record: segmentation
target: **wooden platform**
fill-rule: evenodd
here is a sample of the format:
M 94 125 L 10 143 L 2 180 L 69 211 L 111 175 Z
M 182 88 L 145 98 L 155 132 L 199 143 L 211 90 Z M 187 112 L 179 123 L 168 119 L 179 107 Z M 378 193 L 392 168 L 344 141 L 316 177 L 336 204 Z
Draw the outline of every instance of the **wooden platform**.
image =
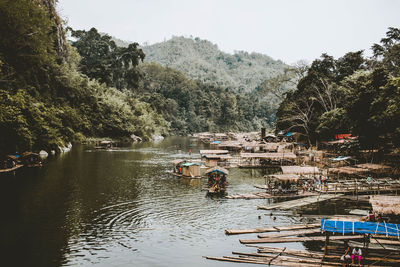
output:
M 290 231 L 294 230 L 307 229 L 320 227 L 319 223 L 316 224 L 301 224 L 295 225 L 279 226 L 275 226 L 264 228 L 243 229 L 227 229 L 226 228 L 225 233 L 229 235 L 238 234 L 260 233 L 267 232 L 273 232 Z
M 269 210 L 276 209 L 287 210 L 292 208 L 299 207 L 307 205 L 324 201 L 331 199 L 334 199 L 342 196 L 342 194 L 335 194 L 337 195 L 331 194 L 322 194 L 322 195 L 306 197 L 301 199 L 294 200 L 282 202 L 274 204 L 267 206 L 259 206 L 256 208 L 260 209 Z

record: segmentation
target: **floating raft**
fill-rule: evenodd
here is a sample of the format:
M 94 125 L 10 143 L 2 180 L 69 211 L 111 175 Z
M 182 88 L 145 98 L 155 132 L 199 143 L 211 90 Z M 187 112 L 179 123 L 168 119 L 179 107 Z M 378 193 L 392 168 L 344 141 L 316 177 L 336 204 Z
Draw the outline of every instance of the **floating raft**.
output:
M 327 237 L 323 236 L 314 236 L 312 237 L 304 237 L 282 238 L 269 238 L 247 239 L 242 239 L 238 241 L 243 244 L 266 243 L 285 243 L 296 242 L 317 241 L 325 241 Z M 332 236 L 331 235 L 330 240 L 347 240 L 364 239 L 364 235 L 352 235 L 350 236 Z
M 6 173 L 14 171 L 24 166 L 21 164 L 17 164 L 17 165 L 11 168 L 4 169 L 0 169 L 0 173 Z
M 319 202 L 325 201 L 331 199 L 337 198 L 343 196 L 342 194 L 335 194 L 337 195 L 331 194 L 322 194 L 324 195 L 306 197 L 301 199 L 293 200 L 279 203 L 267 206 L 258 206 L 257 209 L 262 209 L 266 210 L 277 209 L 285 210 L 297 207 L 299 207 Z
M 312 228 L 321 227 L 320 226 L 319 222 L 318 224 L 308 224 L 290 225 L 286 226 L 270 227 L 264 228 L 244 229 L 227 229 L 226 228 L 225 233 L 229 235 L 238 234 L 258 233 L 271 232 L 276 232 L 287 231 L 303 229 L 308 229 Z

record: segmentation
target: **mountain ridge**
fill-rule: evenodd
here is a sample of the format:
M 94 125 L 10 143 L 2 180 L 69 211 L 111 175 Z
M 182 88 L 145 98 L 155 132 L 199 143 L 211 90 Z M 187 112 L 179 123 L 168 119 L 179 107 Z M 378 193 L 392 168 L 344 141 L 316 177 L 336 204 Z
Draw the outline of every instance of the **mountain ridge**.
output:
M 149 45 L 141 45 L 140 47 L 146 55 L 144 62 L 153 62 L 182 71 L 191 78 L 199 80 L 206 83 L 224 87 L 237 91 L 250 92 L 262 86 L 263 82 L 280 74 L 289 66 L 279 60 L 275 60 L 269 56 L 256 52 L 236 51 L 232 54 L 220 50 L 217 45 L 208 40 L 197 38 L 189 38 L 181 36 L 173 36 L 171 39 L 161 42 Z M 114 38 L 114 41 L 120 46 L 128 46 L 127 42 Z

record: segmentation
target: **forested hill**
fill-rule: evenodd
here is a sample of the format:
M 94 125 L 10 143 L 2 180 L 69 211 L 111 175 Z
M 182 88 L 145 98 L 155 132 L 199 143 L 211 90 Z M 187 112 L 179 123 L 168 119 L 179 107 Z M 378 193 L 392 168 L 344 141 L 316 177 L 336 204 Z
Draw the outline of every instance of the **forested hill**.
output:
M 206 40 L 202 40 L 198 38 L 174 37 L 167 41 L 147 46 L 141 47 L 146 55 L 145 61 L 150 62 L 155 62 L 168 67 L 182 71 L 192 78 L 197 79 L 203 82 L 228 88 L 239 91 L 249 92 L 260 86 L 263 82 L 283 72 L 284 68 L 289 67 L 282 62 L 274 60 L 270 57 L 257 53 L 251 53 L 240 51 L 232 55 L 219 50 L 218 46 Z

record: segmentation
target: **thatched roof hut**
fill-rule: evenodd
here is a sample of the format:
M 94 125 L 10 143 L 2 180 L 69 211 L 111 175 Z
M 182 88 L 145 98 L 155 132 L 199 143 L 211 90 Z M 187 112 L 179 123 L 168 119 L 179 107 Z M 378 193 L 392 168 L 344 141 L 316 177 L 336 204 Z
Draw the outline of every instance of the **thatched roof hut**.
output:
M 394 214 L 392 215 L 400 215 L 400 196 L 394 196 L 374 195 L 376 196 L 371 196 L 369 200 L 372 206 L 374 212 L 375 212 L 388 215 Z
M 302 175 L 311 174 L 319 174 L 320 172 L 319 168 L 318 167 L 308 166 L 281 166 L 282 172 L 284 174 L 297 174 L 299 175 L 304 174 Z

